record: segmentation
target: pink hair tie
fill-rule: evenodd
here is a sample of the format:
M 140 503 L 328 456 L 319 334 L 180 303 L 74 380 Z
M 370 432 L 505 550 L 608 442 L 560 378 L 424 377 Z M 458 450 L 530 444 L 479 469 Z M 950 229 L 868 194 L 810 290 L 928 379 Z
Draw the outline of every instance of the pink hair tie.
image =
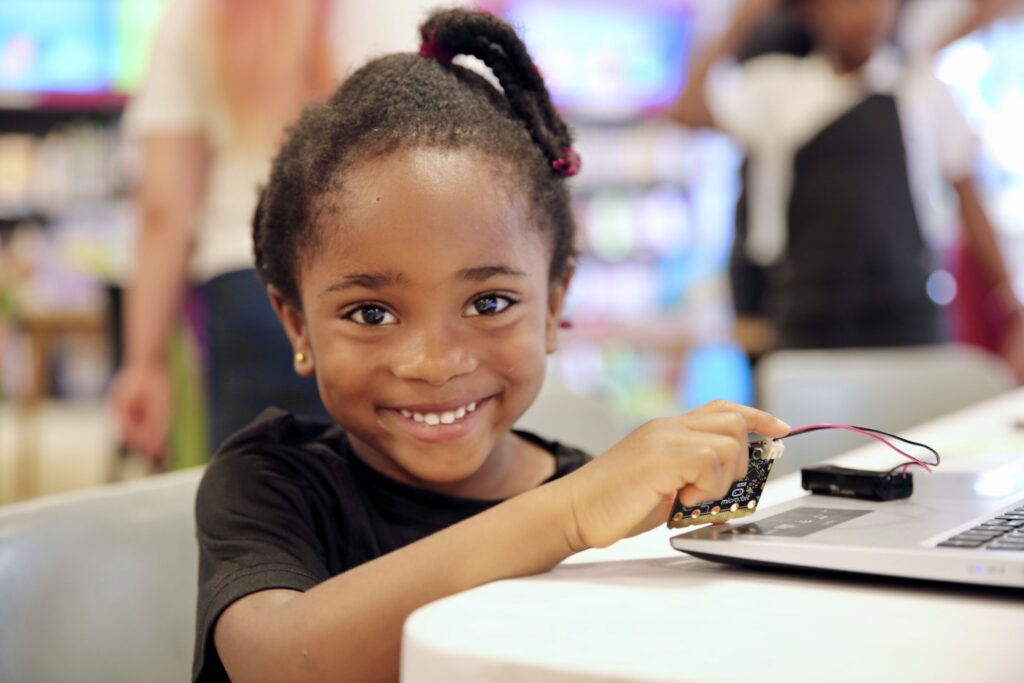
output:
M 442 45 L 437 41 L 436 30 L 431 30 L 426 39 L 422 42 L 418 52 L 419 56 L 430 59 L 434 59 L 440 62 L 447 63 L 451 62 L 456 55 L 454 51 Z
M 581 160 L 577 153 L 570 147 L 561 147 L 562 154 L 564 155 L 550 162 L 552 167 L 561 177 L 571 177 L 575 175 L 579 172 L 581 165 Z

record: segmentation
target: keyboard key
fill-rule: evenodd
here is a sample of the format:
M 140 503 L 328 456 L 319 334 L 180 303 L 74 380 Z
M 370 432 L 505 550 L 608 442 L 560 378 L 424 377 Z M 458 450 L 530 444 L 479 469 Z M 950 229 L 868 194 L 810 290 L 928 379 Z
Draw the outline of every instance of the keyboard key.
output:
M 994 529 L 990 527 L 974 527 L 962 533 L 970 533 L 980 535 L 988 535 L 992 537 L 1001 535 L 1007 530 L 999 529 Z
M 945 540 L 954 541 L 977 541 L 981 543 L 985 543 L 993 540 L 993 537 L 968 534 L 959 534 Z
M 975 540 L 965 539 L 960 540 L 950 539 L 951 540 L 944 541 L 938 544 L 938 547 L 974 548 L 980 547 L 985 544 L 986 541 L 979 539 Z
M 1012 545 L 1000 544 L 999 543 L 985 546 L 985 550 L 1020 552 L 1024 552 L 1024 544 L 1016 544 Z

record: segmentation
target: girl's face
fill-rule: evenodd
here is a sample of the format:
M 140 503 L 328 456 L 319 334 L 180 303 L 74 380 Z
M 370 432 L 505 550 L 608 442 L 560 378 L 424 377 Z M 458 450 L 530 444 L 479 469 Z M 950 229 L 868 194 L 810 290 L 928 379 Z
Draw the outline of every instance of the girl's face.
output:
M 322 212 L 319 243 L 306 254 L 299 276 L 302 312 L 284 304 L 272 289 L 271 295 L 296 349 L 307 357 L 295 367 L 301 374 L 315 374 L 322 399 L 333 418 L 347 430 L 352 446 L 364 460 L 393 477 L 435 490 L 464 492 L 515 455 L 518 441 L 508 431 L 536 397 L 543 381 L 547 354 L 554 350 L 566 282 L 549 283 L 549 239 L 532 221 L 525 199 L 510 190 L 512 184 L 476 151 L 404 150 L 359 164 L 345 176 L 345 192 L 333 198 L 336 212 Z

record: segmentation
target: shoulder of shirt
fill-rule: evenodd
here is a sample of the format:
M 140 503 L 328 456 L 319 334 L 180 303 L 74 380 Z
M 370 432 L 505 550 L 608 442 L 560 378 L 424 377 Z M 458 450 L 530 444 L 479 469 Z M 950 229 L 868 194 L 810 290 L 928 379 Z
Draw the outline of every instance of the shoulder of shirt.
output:
M 581 466 L 593 458 L 584 450 L 556 441 L 550 440 L 534 433 L 524 430 L 513 430 L 516 434 L 549 452 L 554 456 L 556 463 L 556 476 L 560 476 Z
M 221 463 L 244 457 L 250 462 L 257 459 L 274 460 L 293 456 L 299 452 L 330 451 L 330 456 L 343 456 L 342 452 L 330 446 L 331 443 L 342 443 L 340 427 L 331 422 L 303 417 L 275 408 L 267 408 L 252 422 L 228 438 L 217 450 L 209 467 L 216 468 Z

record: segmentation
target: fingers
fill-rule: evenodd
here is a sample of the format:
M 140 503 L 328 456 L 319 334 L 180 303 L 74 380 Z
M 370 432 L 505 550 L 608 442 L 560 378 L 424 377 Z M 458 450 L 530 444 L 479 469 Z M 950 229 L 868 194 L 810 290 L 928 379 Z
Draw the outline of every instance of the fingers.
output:
M 119 433 L 120 440 L 128 449 L 140 453 L 153 463 L 159 465 L 164 457 L 166 440 L 169 432 L 171 412 L 169 397 L 160 391 L 157 384 L 147 385 L 139 382 L 131 383 L 119 382 L 114 388 L 111 398 L 111 403 Z
M 679 500 L 685 505 L 690 506 L 725 496 L 734 482 L 745 479 L 749 466 L 748 433 L 755 432 L 771 438 L 783 437 L 791 431 L 789 425 L 761 410 L 724 401 L 714 401 L 677 418 L 679 452 L 682 456 L 680 472 L 684 481 L 679 490 Z
M 738 435 L 699 431 L 686 434 L 683 440 L 688 442 L 691 450 L 709 449 L 709 455 L 714 457 L 721 479 L 717 482 L 717 486 L 711 485 L 709 480 L 703 483 L 692 479 L 692 483 L 700 484 L 709 491 L 727 490 L 730 484 L 746 475 L 748 464 L 748 450 L 746 434 Z M 697 455 L 699 461 L 703 455 Z
M 724 496 L 728 489 L 729 485 L 732 481 L 732 477 L 727 475 L 723 460 L 727 460 L 729 456 L 723 457 L 723 453 L 711 447 L 705 447 L 698 450 L 685 460 L 687 467 L 682 468 L 684 475 L 689 483 L 683 488 L 689 488 L 704 494 L 708 494 L 708 499 L 718 498 Z
M 127 447 L 142 454 L 154 464 L 159 464 L 163 458 L 165 444 L 169 427 L 169 423 L 154 411 L 138 407 L 134 410 L 129 410 L 126 414 L 122 423 L 121 438 Z
M 748 427 L 745 418 L 737 412 L 709 412 L 701 414 L 684 416 L 683 420 L 689 430 L 707 434 L 709 438 L 708 444 L 715 448 L 722 456 L 728 458 L 733 466 L 725 468 L 725 472 L 731 476 L 731 481 L 743 478 L 746 474 L 748 466 Z
M 708 403 L 686 414 L 696 416 L 718 413 L 736 413 L 744 419 L 747 432 L 754 432 L 770 438 L 779 438 L 788 434 L 792 429 L 788 424 L 776 417 L 764 411 L 755 408 L 726 401 L 717 400 Z
M 714 500 L 722 498 L 723 496 L 705 490 L 695 485 L 688 485 L 679 490 L 678 496 L 681 504 L 687 507 L 691 507 Z

